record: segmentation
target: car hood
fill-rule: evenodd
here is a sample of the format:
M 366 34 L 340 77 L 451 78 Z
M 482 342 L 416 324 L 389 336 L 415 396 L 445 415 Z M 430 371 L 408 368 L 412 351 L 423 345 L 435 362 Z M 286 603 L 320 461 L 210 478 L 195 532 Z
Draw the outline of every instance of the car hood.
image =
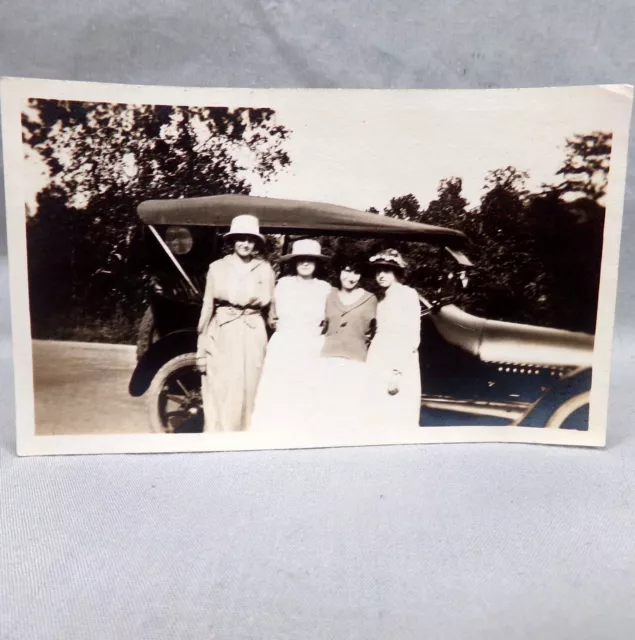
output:
M 460 347 L 487 362 L 554 367 L 591 367 L 593 358 L 594 336 L 589 334 L 522 324 L 485 319 L 467 313 L 453 305 L 446 305 L 430 317 L 440 334 L 450 343 Z

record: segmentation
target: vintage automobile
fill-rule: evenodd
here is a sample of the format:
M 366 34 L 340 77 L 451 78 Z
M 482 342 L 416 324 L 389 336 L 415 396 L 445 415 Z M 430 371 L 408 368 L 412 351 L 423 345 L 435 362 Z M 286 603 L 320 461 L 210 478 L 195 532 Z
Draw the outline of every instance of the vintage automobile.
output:
M 173 433 L 202 431 L 203 423 L 200 374 L 195 367 L 196 331 L 208 265 L 221 255 L 222 235 L 235 215 L 249 211 L 259 218 L 262 231 L 279 239 L 283 251 L 289 241 L 298 237 L 331 235 L 405 240 L 438 246 L 445 257 L 439 268 L 448 283 L 465 286 L 473 266 L 465 252 L 470 242 L 461 231 L 412 222 L 329 204 L 236 195 L 223 195 L 184 199 L 143 201 L 137 212 L 143 222 L 152 277 L 151 302 L 139 326 L 136 367 L 128 386 L 132 396 L 147 396 L 148 417 L 153 431 Z M 420 357 L 422 381 L 421 426 L 463 425 L 516 426 L 587 429 L 594 338 L 589 334 L 484 319 L 465 312 L 456 306 L 456 290 L 451 285 L 431 294 L 419 292 L 422 308 L 422 331 Z

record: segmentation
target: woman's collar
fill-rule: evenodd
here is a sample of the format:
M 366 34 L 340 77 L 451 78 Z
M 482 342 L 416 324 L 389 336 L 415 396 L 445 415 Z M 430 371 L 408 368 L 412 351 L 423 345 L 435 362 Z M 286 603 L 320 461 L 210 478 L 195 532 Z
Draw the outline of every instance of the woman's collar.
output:
M 234 253 L 231 253 L 226 256 L 232 266 L 239 268 L 245 265 L 249 270 L 253 270 L 262 264 L 263 264 L 264 260 L 258 257 L 254 257 L 248 262 L 250 263 L 245 263 L 241 258 Z
M 396 280 L 391 284 L 392 285 L 384 290 L 384 294 L 385 296 L 394 294 L 398 292 L 404 285 L 401 285 L 403 284 Z
M 341 289 L 333 288 L 333 295 L 335 296 L 336 304 L 342 309 L 348 311 L 364 304 L 370 300 L 374 295 L 363 288 L 361 286 L 359 289 L 362 293 L 359 298 L 349 305 L 343 303 L 339 294 L 341 291 Z

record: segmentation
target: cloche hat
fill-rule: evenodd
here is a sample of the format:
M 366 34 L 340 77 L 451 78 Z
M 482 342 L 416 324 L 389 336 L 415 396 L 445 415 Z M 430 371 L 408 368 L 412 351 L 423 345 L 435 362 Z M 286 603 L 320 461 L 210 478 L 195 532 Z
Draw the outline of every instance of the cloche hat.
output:
M 258 238 L 261 242 L 265 243 L 265 238 L 260 232 L 259 225 L 259 221 L 257 217 L 250 214 L 241 214 L 232 219 L 230 230 L 223 236 L 226 238 L 230 238 L 237 235 L 246 235 Z
M 302 239 L 294 242 L 293 244 L 291 253 L 281 257 L 281 261 L 285 262 L 291 260 L 300 258 L 323 259 L 328 258 L 321 251 L 321 246 L 318 241 L 310 239 Z
M 369 261 L 370 265 L 374 267 L 381 266 L 389 267 L 401 270 L 405 270 L 407 265 L 406 262 L 398 251 L 394 249 L 389 249 L 380 252 L 370 258 Z

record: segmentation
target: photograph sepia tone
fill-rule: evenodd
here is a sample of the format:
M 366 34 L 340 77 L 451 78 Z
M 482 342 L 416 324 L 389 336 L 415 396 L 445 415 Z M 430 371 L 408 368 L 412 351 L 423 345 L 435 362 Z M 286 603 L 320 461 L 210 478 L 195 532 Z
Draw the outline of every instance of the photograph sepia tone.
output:
M 602 446 L 606 437 L 611 345 L 632 88 L 623 85 L 513 90 L 417 91 L 191 89 L 3 79 L 2 110 L 17 404 L 18 454 L 262 449 L 472 441 L 501 441 Z

